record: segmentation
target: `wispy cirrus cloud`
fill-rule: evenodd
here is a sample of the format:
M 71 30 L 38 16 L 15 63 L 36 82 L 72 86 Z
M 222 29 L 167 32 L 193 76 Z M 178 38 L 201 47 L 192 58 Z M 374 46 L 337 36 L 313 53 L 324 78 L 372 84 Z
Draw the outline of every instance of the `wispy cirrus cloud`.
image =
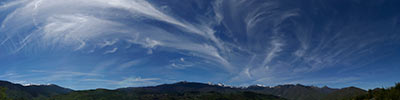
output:
M 133 77 L 129 77 L 125 78 L 121 80 L 113 80 L 97 79 L 84 79 L 80 81 L 89 82 L 105 82 L 105 83 L 114 85 L 116 87 L 132 87 L 145 86 L 149 86 L 163 84 L 159 81 L 163 81 L 161 79 L 157 78 L 149 78 Z
M 9 33 L 2 36 L 7 39 L 2 42 L 3 46 L 8 48 L 14 52 L 19 52 L 20 50 L 38 47 L 52 47 L 57 48 L 70 47 L 74 50 L 87 50 L 91 48 L 96 48 L 96 44 L 101 44 L 99 49 L 109 45 L 115 44 L 119 41 L 107 41 L 110 40 L 119 40 L 123 41 L 127 40 L 131 43 L 143 45 L 143 47 L 153 49 L 157 46 L 166 47 L 171 49 L 188 51 L 195 54 L 199 57 L 222 64 L 227 68 L 231 68 L 229 62 L 222 55 L 219 50 L 226 49 L 219 39 L 215 37 L 213 29 L 207 24 L 197 23 L 199 24 L 193 24 L 172 15 L 165 13 L 147 1 L 143 0 L 113 0 L 109 1 L 97 0 L 80 1 L 78 0 L 62 1 L 34 0 L 18 3 L 17 7 L 2 23 L 2 32 Z M 174 26 L 185 34 L 193 34 L 185 36 L 170 32 L 158 26 L 152 25 L 141 20 L 152 19 L 167 23 Z M 133 23 L 129 23 L 119 20 L 110 19 L 113 18 L 126 18 L 131 20 L 138 21 L 138 25 L 126 25 Z M 28 33 L 21 33 L 16 31 L 30 28 L 31 25 L 37 27 Z M 116 46 L 112 49 L 103 53 L 105 54 L 113 53 L 117 51 Z M 126 15 L 121 15 L 112 11 L 112 8 L 128 14 Z M 199 36 L 202 41 L 192 41 Z M 103 9 L 101 10 L 89 10 L 94 8 Z M 22 36 L 22 39 L 14 38 L 17 36 Z M 63 45 L 63 47 L 59 47 L 58 43 Z M 10 2 L 5 4 L 11 4 L 16 2 Z M 7 9 L 5 5 L 3 8 Z
M 239 82 L 288 82 L 305 77 L 309 77 L 313 74 L 328 70 L 334 73 L 343 73 L 366 66 L 385 57 L 381 55 L 392 55 L 395 49 L 385 50 L 381 49 L 397 47 L 400 35 L 392 33 L 397 32 L 398 16 L 391 16 L 384 14 L 375 14 L 387 17 L 378 20 L 368 16 L 373 12 L 363 13 L 347 13 L 329 5 L 307 1 L 315 7 L 311 9 L 301 3 L 294 3 L 276 0 L 262 1 L 231 0 L 203 1 L 176 1 L 172 0 L 168 2 L 153 0 L 67 0 L 20 0 L 18 1 L 3 1 L 0 8 L 5 13 L 0 16 L 1 20 L 0 37 L 0 50 L 14 55 L 33 54 L 39 52 L 48 52 L 60 54 L 77 54 L 85 60 L 92 59 L 94 64 L 81 64 L 85 65 L 93 65 L 86 69 L 93 71 L 90 73 L 113 72 L 123 72 L 120 70 L 163 70 L 177 70 L 181 69 L 198 71 L 198 67 L 206 68 L 209 73 L 217 74 L 232 83 Z M 138 81 L 143 79 L 127 78 L 127 81 Z M 349 7 L 349 12 L 362 12 Z M 337 17 L 339 16 L 353 16 L 361 18 Z M 146 63 L 153 61 L 158 63 Z M 146 66 L 141 68 L 135 66 Z

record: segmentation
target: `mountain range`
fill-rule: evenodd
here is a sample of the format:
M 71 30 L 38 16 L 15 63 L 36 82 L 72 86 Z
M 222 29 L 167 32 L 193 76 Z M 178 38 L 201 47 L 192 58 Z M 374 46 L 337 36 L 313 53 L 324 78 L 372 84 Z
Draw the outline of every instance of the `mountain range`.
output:
M 53 84 L 47 85 L 34 85 L 24 86 L 20 84 L 17 84 L 6 81 L 0 81 L 0 87 L 6 88 L 5 92 L 8 97 L 16 100 L 20 100 L 43 99 L 53 96 L 63 94 L 69 93 L 74 91 L 74 90 L 61 87 Z
M 78 91 L 51 84 L 52 85 L 35 85 L 25 86 L 5 81 L 0 81 L 0 87 L 6 88 L 5 93 L 7 97 L 13 100 L 344 100 L 367 94 L 367 91 L 356 87 L 350 87 L 338 89 L 334 88 L 324 87 L 307 86 L 299 84 L 295 84 L 280 85 L 272 87 L 258 85 L 254 85 L 246 87 L 237 87 L 227 86 L 220 84 L 210 84 L 184 81 L 171 84 L 165 84 L 156 86 L 140 87 L 135 87 L 121 88 L 112 90 L 106 89 L 80 90 Z

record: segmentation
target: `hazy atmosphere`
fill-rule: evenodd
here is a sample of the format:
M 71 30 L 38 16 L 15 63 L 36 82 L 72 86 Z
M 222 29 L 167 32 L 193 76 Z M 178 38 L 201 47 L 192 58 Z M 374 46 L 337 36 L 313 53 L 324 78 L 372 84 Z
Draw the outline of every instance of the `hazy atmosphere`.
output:
M 55 84 L 76 90 L 102 88 L 112 89 L 126 87 L 149 86 L 182 81 L 221 83 L 236 86 L 246 86 L 257 84 L 272 86 L 283 84 L 300 84 L 340 88 L 350 86 L 355 86 L 365 89 L 391 86 L 400 80 L 400 6 L 400 0 L 252 0 L 0 0 L 0 79 L 22 84 Z

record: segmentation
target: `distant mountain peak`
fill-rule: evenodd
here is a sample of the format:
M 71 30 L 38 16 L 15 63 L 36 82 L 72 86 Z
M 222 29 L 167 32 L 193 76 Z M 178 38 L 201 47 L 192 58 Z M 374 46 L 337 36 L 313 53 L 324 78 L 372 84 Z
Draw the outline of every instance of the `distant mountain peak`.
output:
M 16 97 L 13 99 L 17 98 L 21 98 L 30 99 L 41 96 L 48 97 L 60 94 L 64 94 L 74 91 L 72 90 L 67 88 L 61 87 L 57 85 L 53 84 L 19 84 L 6 81 L 1 81 L 0 79 L 0 87 L 4 87 L 10 90 L 14 91 L 15 92 L 11 92 L 10 95 L 14 95 Z
M 143 94 L 150 93 L 158 94 L 171 93 L 183 94 L 188 93 L 239 93 L 243 92 L 244 93 L 248 92 L 259 93 L 269 95 L 274 95 L 279 97 L 283 97 L 288 99 L 299 100 L 322 100 L 325 98 L 333 98 L 340 97 L 357 95 L 365 93 L 366 91 L 356 87 L 349 87 L 340 89 L 330 88 L 327 86 L 319 87 L 313 86 L 309 86 L 298 84 L 288 84 L 271 87 L 259 84 L 251 85 L 247 87 L 237 87 L 226 85 L 222 83 L 214 84 L 210 82 L 206 83 L 194 82 L 183 81 L 170 84 L 164 84 L 156 86 L 140 87 L 136 87 L 120 88 L 115 90 L 101 89 L 92 90 L 88 90 L 88 92 L 94 92 L 96 91 L 100 93 L 139 93 Z M 15 84 L 10 82 L 4 81 L 0 81 L 0 86 L 9 88 L 10 90 L 21 91 L 17 93 L 22 93 L 30 95 L 30 97 L 47 96 L 51 96 L 59 94 L 63 94 L 73 92 L 73 90 L 68 89 L 52 84 L 29 84 L 24 86 L 20 84 Z M 301 99 L 297 98 L 301 97 Z
M 261 84 L 255 84 L 257 85 L 252 85 L 245 87 L 248 88 L 272 88 L 270 86 L 266 86 Z
M 257 84 L 254 86 L 262 87 L 266 87 L 266 86 L 261 84 Z
M 341 89 L 346 89 L 359 90 L 364 90 L 362 89 L 357 87 L 352 86 L 343 88 Z
M 28 83 L 26 84 L 22 84 L 20 85 L 27 86 L 58 86 L 54 84 L 48 84 L 50 83 L 46 84 L 36 84 L 32 83 Z

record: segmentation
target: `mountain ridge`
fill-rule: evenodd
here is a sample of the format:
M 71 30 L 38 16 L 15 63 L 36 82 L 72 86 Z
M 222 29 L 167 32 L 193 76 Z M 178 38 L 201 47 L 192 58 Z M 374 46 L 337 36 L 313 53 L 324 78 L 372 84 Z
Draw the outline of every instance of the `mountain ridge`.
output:
M 323 87 L 309 86 L 298 84 L 291 84 L 279 85 L 272 87 L 268 86 L 256 85 L 251 85 L 246 87 L 242 87 L 226 86 L 225 85 L 195 82 L 191 82 L 183 81 L 175 83 L 169 84 L 163 84 L 155 86 L 137 87 L 129 87 L 114 89 L 105 89 L 97 88 L 99 89 L 81 90 L 75 90 L 64 88 L 54 84 L 50 85 L 40 85 L 24 86 L 20 84 L 15 84 L 10 82 L 4 81 L 0 81 L 0 87 L 5 87 L 10 89 L 8 90 L 19 91 L 24 91 L 20 93 L 22 93 L 28 98 L 58 98 L 67 97 L 72 95 L 89 94 L 97 95 L 102 94 L 106 95 L 109 94 L 126 94 L 122 96 L 134 94 L 149 95 L 159 95 L 159 97 L 165 97 L 164 94 L 169 94 L 166 96 L 176 96 L 185 95 L 196 96 L 200 97 L 204 95 L 213 95 L 217 97 L 221 96 L 223 97 L 226 95 L 232 95 L 240 97 L 247 97 L 243 95 L 246 94 L 256 95 L 262 97 L 270 97 L 275 99 L 279 99 L 284 98 L 291 100 L 320 100 L 328 98 L 335 100 L 335 98 L 342 98 L 337 96 L 352 97 L 356 95 L 366 94 L 366 91 L 362 89 L 354 87 L 341 88 L 341 89 L 334 88 L 330 88 L 326 86 Z M 348 92 L 348 91 L 355 91 L 358 93 Z M 10 95 L 15 99 L 16 95 Z M 141 97 L 136 97 L 132 96 L 132 98 L 139 98 Z M 7 94 L 13 94 L 12 92 Z
M 6 93 L 8 96 L 9 97 L 13 99 L 22 99 L 27 100 L 35 98 L 44 98 L 61 94 L 65 94 L 74 91 L 74 90 L 62 87 L 54 84 L 46 85 L 33 85 L 25 86 L 21 84 L 18 84 L 6 81 L 1 81 L 0 79 L 0 87 L 4 87 L 7 88 Z

